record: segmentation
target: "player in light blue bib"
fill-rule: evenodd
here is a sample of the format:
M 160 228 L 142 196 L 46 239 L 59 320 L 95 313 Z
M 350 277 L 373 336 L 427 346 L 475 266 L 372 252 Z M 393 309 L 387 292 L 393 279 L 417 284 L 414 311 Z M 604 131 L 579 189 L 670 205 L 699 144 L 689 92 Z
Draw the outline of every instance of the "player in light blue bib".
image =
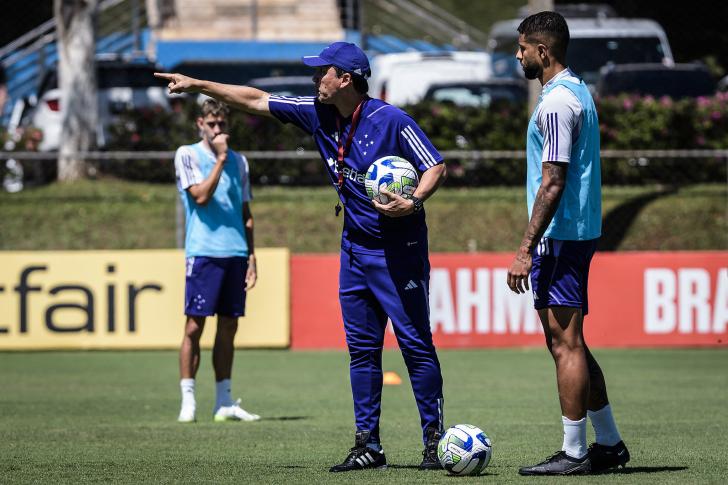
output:
M 599 125 L 595 105 L 587 87 L 566 65 L 566 54 L 569 38 L 568 26 L 562 16 L 554 12 L 542 12 L 526 18 L 519 26 L 519 47 L 516 55 L 528 79 L 539 79 L 544 89 L 528 125 L 527 142 L 527 200 L 529 223 L 508 274 L 508 285 L 516 294 L 529 291 L 529 274 L 536 309 L 542 323 L 548 348 L 555 361 L 564 432 L 562 449 L 542 462 L 519 470 L 521 475 L 560 475 L 598 472 L 626 464 L 631 457 L 617 429 L 608 400 L 603 372 L 583 340 L 583 320 L 588 311 L 587 286 L 589 269 L 601 232 L 601 189 Z M 586 435 L 586 415 L 591 419 L 597 441 L 587 448 Z
M 246 411 L 231 397 L 231 377 L 235 337 L 239 317 L 245 314 L 246 292 L 254 286 L 257 278 L 253 239 L 253 220 L 249 205 L 251 197 L 248 165 L 245 157 L 228 148 L 227 121 L 228 107 L 210 98 L 202 104 L 196 124 L 202 139 L 197 144 L 181 146 L 176 152 L 175 165 L 178 190 L 185 209 L 186 223 L 185 253 L 186 259 L 185 311 L 186 321 L 179 362 L 182 403 L 178 421 L 187 423 L 196 421 L 195 379 L 200 360 L 200 339 L 207 317 L 217 314 L 218 318 L 215 342 L 213 349 L 213 364 L 216 380 L 216 403 L 212 413 L 214 421 L 258 421 L 259 416 Z

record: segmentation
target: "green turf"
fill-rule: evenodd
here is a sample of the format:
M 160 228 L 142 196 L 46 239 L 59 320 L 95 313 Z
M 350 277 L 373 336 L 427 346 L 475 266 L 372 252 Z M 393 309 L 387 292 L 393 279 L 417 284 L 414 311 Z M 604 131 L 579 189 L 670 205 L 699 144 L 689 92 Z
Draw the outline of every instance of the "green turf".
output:
M 98 180 L 45 186 L 11 194 L 0 191 L 0 250 L 111 249 L 171 248 L 175 246 L 175 203 L 177 196 L 174 186 L 109 180 Z M 728 220 L 726 216 L 728 190 L 725 184 L 687 186 L 674 193 L 637 204 L 633 203 L 662 189 L 656 186 L 632 187 L 604 187 L 605 232 L 625 231 L 614 248 L 636 250 L 699 250 L 728 248 Z M 452 188 L 444 186 L 426 204 L 427 208 L 431 250 L 448 252 L 481 251 L 513 251 L 520 241 L 527 222 L 524 191 L 522 187 Z M 252 206 L 256 225 L 256 242 L 259 247 L 286 246 L 293 252 L 338 252 L 342 218 L 333 217 L 336 194 L 330 187 L 255 187 Z M 618 219 L 609 218 L 611 211 L 621 207 Z M 615 223 L 607 228 L 607 220 Z
M 353 441 L 352 408 L 348 382 L 348 357 L 342 352 L 255 351 L 239 351 L 235 362 L 234 393 L 243 397 L 245 406 L 265 419 L 254 423 L 212 423 L 210 413 L 214 394 L 208 352 L 204 353 L 198 388 L 199 423 L 188 425 L 177 424 L 178 392 L 175 352 L 84 352 L 0 353 L 0 482 L 7 483 L 319 483 L 456 483 L 443 472 L 419 472 L 413 468 L 419 463 L 421 446 L 416 409 L 409 385 L 385 387 L 381 431 L 390 469 L 333 476 L 327 467 L 342 459 Z M 728 423 L 728 350 L 596 350 L 608 379 L 611 399 L 621 431 L 633 455 L 627 471 L 607 476 L 536 480 L 540 483 L 723 483 L 728 473 L 728 455 L 724 438 Z M 494 455 L 485 477 L 462 479 L 466 483 L 535 483 L 517 475 L 517 466 L 541 460 L 561 445 L 561 431 L 552 364 L 544 349 L 517 350 L 440 351 L 445 384 L 446 424 L 470 423 L 482 426 L 494 441 Z M 385 353 L 385 368 L 406 375 L 400 354 L 395 351 Z

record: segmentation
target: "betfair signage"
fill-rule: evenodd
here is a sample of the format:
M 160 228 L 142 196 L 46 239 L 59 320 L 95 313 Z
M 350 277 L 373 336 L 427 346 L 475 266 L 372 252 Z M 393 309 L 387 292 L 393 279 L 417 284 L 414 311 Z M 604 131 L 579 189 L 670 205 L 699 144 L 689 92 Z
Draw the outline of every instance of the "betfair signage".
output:
M 181 340 L 183 326 L 184 268 L 184 253 L 177 250 L 144 251 L 0 252 L 0 349 L 101 348 L 176 348 Z M 236 345 L 243 347 L 285 347 L 289 344 L 288 275 L 288 252 L 284 249 L 262 249 L 258 255 L 260 268 L 265 268 L 258 285 L 249 295 L 247 317 L 241 319 Z M 213 328 L 203 336 L 203 345 L 211 346 L 214 326 L 208 325 Z

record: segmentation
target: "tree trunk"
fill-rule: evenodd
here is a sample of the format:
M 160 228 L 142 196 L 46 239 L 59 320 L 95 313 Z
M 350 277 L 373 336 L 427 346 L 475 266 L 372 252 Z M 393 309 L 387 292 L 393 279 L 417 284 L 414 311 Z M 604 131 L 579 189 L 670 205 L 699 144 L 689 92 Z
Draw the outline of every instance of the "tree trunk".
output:
M 95 51 L 95 34 L 98 11 L 98 0 L 54 0 L 54 14 L 57 28 L 59 61 L 58 66 L 62 127 L 58 165 L 58 180 L 63 181 L 79 180 L 87 175 L 86 163 L 78 153 L 90 150 L 95 144 L 98 121 L 97 92 L 94 57 Z

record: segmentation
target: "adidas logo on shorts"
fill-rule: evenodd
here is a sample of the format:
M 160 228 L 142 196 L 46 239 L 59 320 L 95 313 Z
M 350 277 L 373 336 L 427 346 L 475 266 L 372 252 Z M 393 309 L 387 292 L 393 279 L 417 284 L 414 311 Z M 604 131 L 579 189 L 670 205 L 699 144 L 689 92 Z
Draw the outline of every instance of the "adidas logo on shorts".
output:
M 410 280 L 405 287 L 405 290 L 410 290 L 418 288 L 418 285 L 412 280 Z

